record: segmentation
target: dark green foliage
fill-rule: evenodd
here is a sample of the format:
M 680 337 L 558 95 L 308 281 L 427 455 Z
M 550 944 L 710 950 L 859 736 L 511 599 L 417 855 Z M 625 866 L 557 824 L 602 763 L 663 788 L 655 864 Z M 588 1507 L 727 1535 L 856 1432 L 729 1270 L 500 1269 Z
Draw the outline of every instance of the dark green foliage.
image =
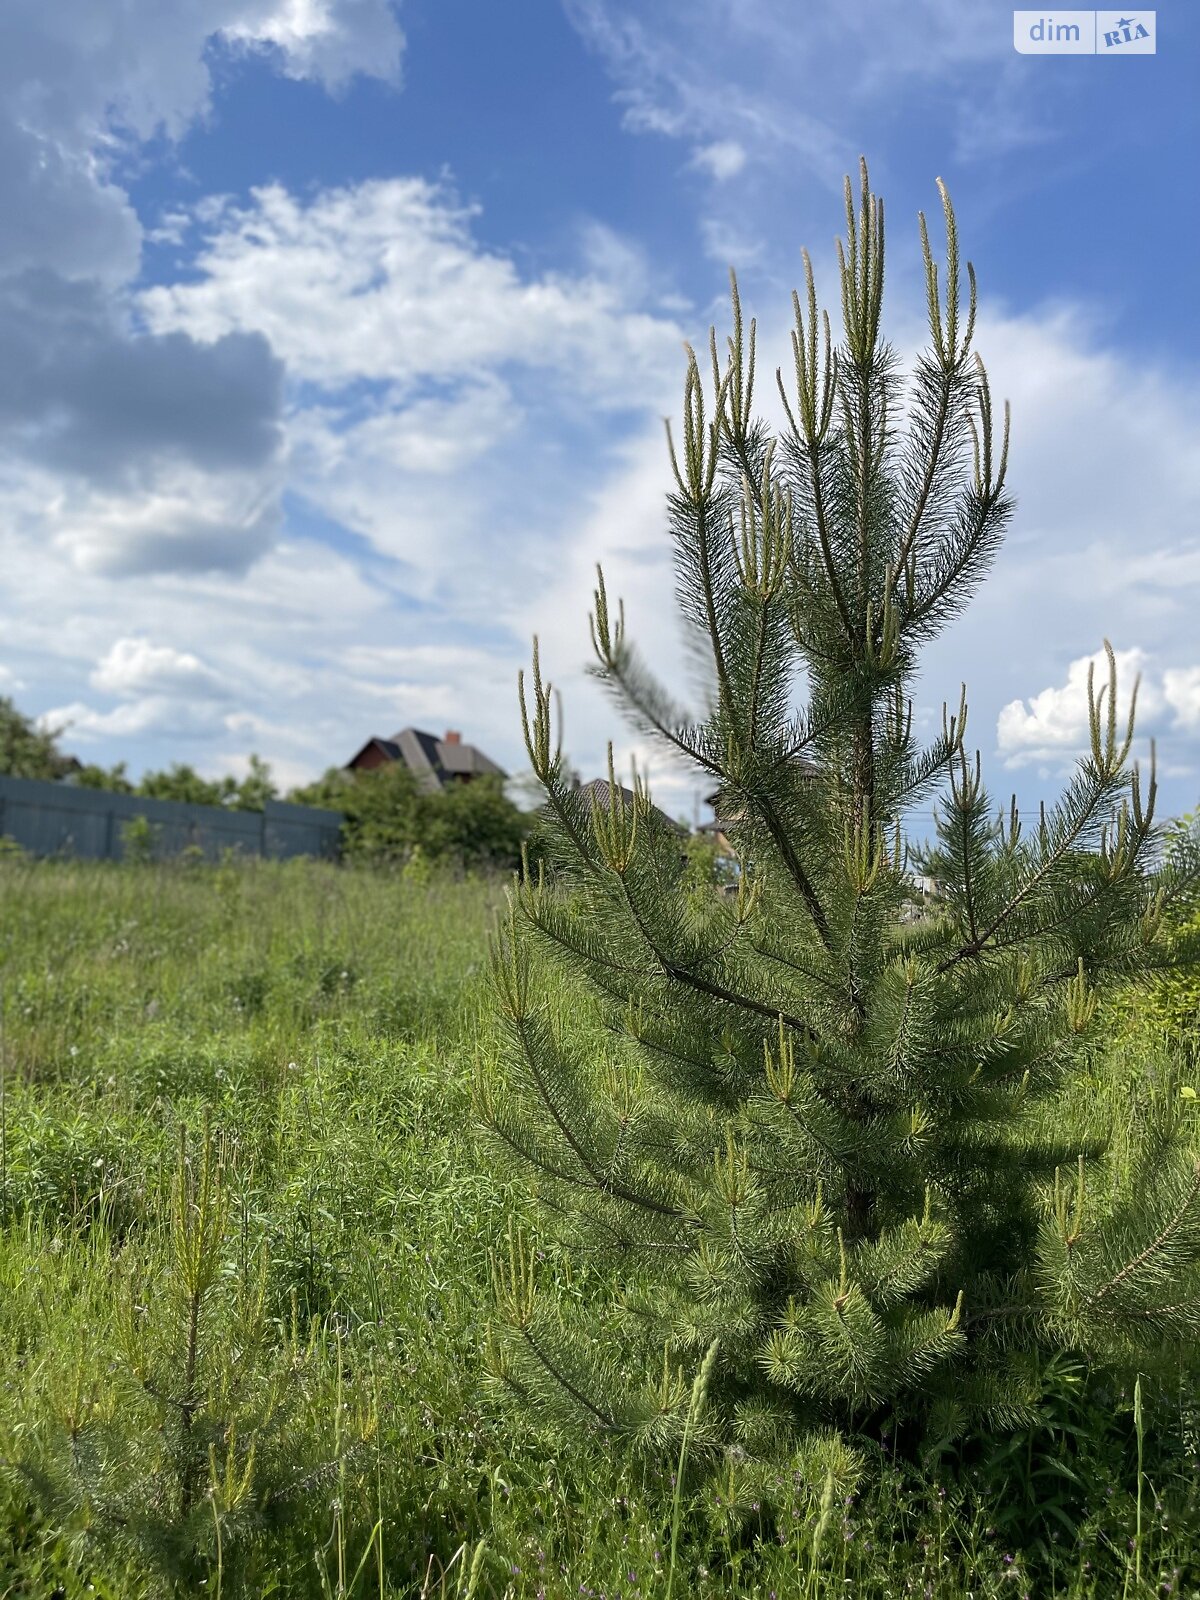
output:
M 217 806 L 232 803 L 235 790 L 235 780 L 227 776 L 217 780 L 206 780 L 187 763 L 173 763 L 170 768 L 159 772 L 147 772 L 138 783 L 136 792 L 143 797 L 186 803 Z
M 275 798 L 278 792 L 272 780 L 269 765 L 256 755 L 251 754 L 248 774 L 241 781 L 229 775 L 213 780 L 204 779 L 188 764 L 174 763 L 168 770 L 145 773 L 132 792 L 150 798 L 212 806 L 226 806 L 237 810 L 262 811 L 266 800 Z M 122 767 L 114 768 L 111 776 L 116 782 L 96 783 L 95 787 L 116 787 L 122 792 L 131 792 L 121 788 Z
M 517 866 L 530 819 L 507 798 L 501 780 L 487 776 L 430 793 L 419 787 L 409 770 L 399 761 L 366 772 L 329 769 L 318 782 L 293 792 L 291 799 L 299 803 L 329 807 L 343 812 L 343 852 L 348 859 L 381 864 L 406 864 L 423 858 L 427 863 L 445 863 L 465 868 Z
M 93 763 L 84 764 L 75 775 L 75 782 L 78 787 L 129 795 L 136 792 L 134 784 L 127 778 L 126 763 L 122 761 L 115 764 L 109 769 Z
M 0 696 L 0 775 L 37 779 L 59 779 L 72 768 L 71 758 L 63 754 L 57 745 L 63 730 L 40 729 L 34 721 L 20 712 L 9 697 Z
M 237 783 L 233 803 L 236 809 L 261 812 L 265 809 L 265 803 L 278 797 L 278 790 L 272 779 L 270 765 L 255 753 L 250 753 L 247 774 Z
M 278 793 L 269 764 L 253 752 L 249 758 L 247 775 L 239 780 L 230 775 L 211 780 L 203 777 L 187 763 L 173 763 L 169 769 L 145 772 L 136 785 L 128 779 L 125 762 L 118 762 L 111 769 L 89 763 L 78 770 L 73 779 L 80 787 L 171 801 L 262 812 L 266 800 L 276 798 Z
M 728 1501 L 771 1499 L 783 1462 L 820 1481 L 839 1474 L 821 1439 L 871 1440 L 884 1422 L 915 1447 L 1034 1425 L 1047 1372 L 1068 1353 L 1119 1376 L 1165 1367 L 1200 1329 L 1200 1166 L 1181 1102 L 1132 1109 L 1097 1097 L 1089 1077 L 1101 1040 L 1100 997 L 1188 955 L 1161 937 L 1164 915 L 1196 893 L 1196 851 L 1158 863 L 1153 784 L 1128 764 L 1133 728 L 1117 725 L 1117 676 L 1090 690 L 1091 747 L 1058 805 L 1033 830 L 994 810 L 966 740 L 965 698 L 928 749 L 915 743 L 909 694 L 921 647 L 957 615 L 987 570 L 1007 522 L 1007 417 L 998 425 L 983 365 L 974 354 L 975 274 L 963 309 L 955 219 L 945 192 L 946 266 L 935 266 L 921 219 L 932 341 L 904 389 L 880 331 L 884 214 L 864 172 L 858 205 L 847 181 L 847 241 L 840 254 L 843 339 L 835 350 L 806 258 L 806 295 L 796 298 L 792 380 L 778 379 L 788 424 L 777 438 L 752 414 L 756 329 L 745 330 L 734 284 L 734 328 L 723 367 L 711 338 L 711 395 L 691 354 L 669 507 L 680 609 L 712 689 L 706 715 L 690 718 L 647 673 L 599 579 L 591 626 L 598 674 L 643 736 L 691 762 L 711 783 L 744 867 L 736 896 L 699 897 L 640 780 L 632 804 L 591 805 L 566 782 L 536 655 L 525 719 L 531 762 L 547 793 L 546 872 L 517 886 L 494 956 L 501 1059 L 479 1076 L 478 1111 L 498 1153 L 532 1174 L 567 1263 L 610 1259 L 617 1288 L 591 1296 L 549 1291 L 530 1247 L 516 1238 L 498 1264 L 493 1376 L 520 1397 L 662 1456 L 680 1451 L 695 1367 L 716 1349 L 707 1407 L 688 1448 L 720 1467 Z M 942 798 L 932 863 L 947 889 L 940 914 L 906 927 L 903 814 L 936 791 Z M 563 1028 L 551 999 L 566 972 L 586 979 L 605 1016 L 589 1038 Z

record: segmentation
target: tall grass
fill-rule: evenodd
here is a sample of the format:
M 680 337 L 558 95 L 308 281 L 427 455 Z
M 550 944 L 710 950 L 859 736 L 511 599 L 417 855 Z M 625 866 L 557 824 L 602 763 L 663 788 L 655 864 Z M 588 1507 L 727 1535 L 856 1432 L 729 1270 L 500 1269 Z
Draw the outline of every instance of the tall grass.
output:
M 477 1053 L 490 1049 L 484 977 L 488 923 L 501 891 L 496 883 L 369 875 L 315 863 L 124 867 L 0 860 L 0 1596 L 408 1596 L 675 1596 L 1116 1594 L 1196 1593 L 1196 1429 L 1189 1389 L 1158 1409 L 1158 1434 L 1133 1424 L 1133 1395 L 1085 1400 L 1085 1378 L 1063 1371 L 1041 1420 L 1013 1450 L 977 1441 L 944 1470 L 907 1466 L 883 1438 L 868 1487 L 854 1497 L 800 1481 L 789 1513 L 776 1524 L 685 1484 L 686 1462 L 634 1467 L 598 1444 L 497 1410 L 482 1382 L 480 1356 L 489 1302 L 488 1250 L 511 1223 L 531 1225 L 526 1196 L 499 1185 L 478 1163 L 471 1132 L 470 1085 Z M 1053 1500 L 1062 1522 L 1028 1512 Z M 581 1003 L 563 996 L 564 1026 Z

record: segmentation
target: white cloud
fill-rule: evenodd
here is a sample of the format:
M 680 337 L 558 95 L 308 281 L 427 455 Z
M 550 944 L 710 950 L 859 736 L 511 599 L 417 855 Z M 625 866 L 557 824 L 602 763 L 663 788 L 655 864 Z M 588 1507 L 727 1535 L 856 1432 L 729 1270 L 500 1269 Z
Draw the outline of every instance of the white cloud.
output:
M 583 225 L 581 232 L 582 254 L 588 275 L 597 278 L 616 292 L 625 306 L 632 307 L 649 298 L 654 287 L 654 276 L 647 253 L 630 237 L 595 219 L 591 219 Z M 661 304 L 662 295 L 654 294 L 655 303 Z
M 1027 701 L 1013 700 L 1001 709 L 997 722 L 997 745 L 1006 765 L 1012 767 L 1035 761 L 1071 762 L 1088 750 L 1090 740 L 1087 690 L 1089 671 L 1093 676 L 1093 692 L 1098 695 L 1109 681 L 1108 663 L 1103 651 L 1070 661 L 1064 685 L 1042 689 Z M 1145 674 L 1146 652 L 1136 647 L 1114 652 L 1117 674 L 1117 715 L 1119 736 L 1124 730 L 1134 682 L 1140 678 L 1138 706 L 1141 719 L 1152 719 L 1161 707 L 1163 694 L 1154 680 Z M 1106 695 L 1102 714 L 1107 717 L 1109 700 Z
M 115 577 L 166 571 L 193 573 L 220 570 L 243 573 L 267 551 L 280 526 L 281 514 L 273 478 L 231 473 L 205 474 L 187 470 L 164 470 L 149 481 L 122 492 L 66 486 L 42 509 L 41 524 L 79 570 Z
M 249 583 L 235 574 L 132 574 L 118 581 L 71 567 L 64 552 L 9 531 L 0 586 L 12 624 L 5 633 L 8 659 L 35 687 L 22 709 L 44 713 L 51 725 L 69 724 L 63 746 L 107 762 L 125 758 L 133 772 L 187 758 L 206 771 L 229 770 L 226 755 L 258 750 L 295 782 L 347 757 L 362 732 L 390 731 L 403 717 L 378 694 L 375 674 L 348 672 L 339 657 L 365 640 L 394 638 L 396 622 L 386 592 L 372 586 L 350 560 L 320 545 L 286 541 L 268 552 Z M 122 697 L 116 706 L 99 703 L 78 690 L 89 681 L 96 692 Z M 460 680 L 455 683 L 457 723 L 468 706 Z M 153 636 L 140 632 L 153 617 Z
M 595 223 L 583 228 L 583 275 L 523 275 L 509 257 L 480 247 L 472 233 L 472 214 L 443 189 L 416 179 L 397 179 L 320 192 L 304 203 L 277 186 L 256 193 L 253 206 L 212 211 L 193 281 L 148 290 L 142 305 L 154 330 L 210 340 L 233 333 L 265 335 L 295 377 L 313 386 L 289 415 L 288 483 L 308 504 L 368 541 L 373 551 L 404 566 L 391 576 L 410 594 L 439 604 L 461 624 L 502 619 L 554 557 L 545 532 L 561 505 L 596 487 L 609 456 L 607 412 L 661 413 L 678 392 L 683 330 L 675 317 L 635 309 L 640 300 L 654 298 L 651 265 L 618 234 Z
M 1087 752 L 1090 740 L 1087 707 L 1087 683 L 1089 667 L 1093 668 L 1096 693 L 1108 682 L 1107 660 L 1101 651 L 1070 662 L 1064 685 L 1046 688 L 1025 701 L 1016 699 L 1002 708 L 997 721 L 997 746 L 1009 768 L 1035 762 L 1063 764 Z M 1141 744 L 1148 735 L 1188 735 L 1200 730 L 1200 666 L 1157 668 L 1146 651 L 1136 647 L 1115 653 L 1118 682 L 1118 733 L 1123 735 L 1134 679 L 1140 679 L 1136 715 L 1136 728 Z M 1164 771 L 1191 772 L 1190 762 L 1169 759 Z M 1107 717 L 1107 698 L 1101 717 Z
M 225 207 L 193 263 L 193 281 L 152 287 L 140 297 L 144 314 L 156 331 L 181 330 L 208 341 L 234 330 L 263 332 L 294 375 L 332 389 L 370 378 L 402 387 L 422 379 L 461 380 L 505 364 L 561 375 L 575 395 L 600 404 L 625 404 L 656 376 L 666 350 L 678 350 L 679 329 L 664 319 L 629 310 L 615 287 L 595 276 L 573 279 L 551 274 L 523 281 L 510 258 L 481 248 L 471 236 L 472 208 L 461 205 L 446 190 L 418 178 L 394 178 L 323 191 L 305 204 L 277 184 L 256 189 L 250 207 Z
M 745 222 L 741 219 L 714 216 L 701 217 L 699 224 L 700 236 L 706 256 L 726 268 L 731 266 L 740 273 L 760 262 L 764 254 L 764 239 L 760 236 L 752 236 L 746 231 Z
M 1026 143 L 1045 120 L 1030 103 L 1029 79 L 1015 77 L 1010 37 L 1001 16 L 947 0 L 918 0 L 900 9 L 888 0 L 860 0 L 853 6 L 809 6 L 800 21 L 791 0 L 761 0 L 735 8 L 713 0 L 663 0 L 651 9 L 626 0 L 564 0 L 566 13 L 579 32 L 607 63 L 630 130 L 681 139 L 692 146 L 692 162 L 719 186 L 745 170 L 737 151 L 767 174 L 800 168 L 824 186 L 835 187 L 872 128 L 893 126 L 915 102 L 935 92 L 947 102 L 962 150 L 980 152 L 983 125 L 987 125 L 987 154 Z
M 287 70 L 336 81 L 348 70 L 385 78 L 396 72 L 404 36 L 387 0 L 171 0 L 127 0 L 120 6 L 97 7 L 84 0 L 60 0 L 50 8 L 31 0 L 6 0 L 6 56 L 0 68 L 0 92 L 18 108 L 23 122 L 62 141 L 89 144 L 115 125 L 145 140 L 161 130 L 174 138 L 208 109 L 212 73 L 206 54 L 214 38 L 277 48 Z
M 171 696 L 151 695 L 127 701 L 108 711 L 99 711 L 82 702 L 73 702 L 47 711 L 38 719 L 44 726 L 62 730 L 64 747 L 69 748 L 76 742 L 91 744 L 108 740 L 125 740 L 155 735 L 162 737 L 168 749 L 174 740 L 189 740 L 213 736 L 221 731 L 221 720 L 210 707 L 200 706 Z
M 467 380 L 450 396 L 406 400 L 403 391 L 389 395 L 359 420 L 349 421 L 332 406 L 313 404 L 294 413 L 290 430 L 291 468 L 326 504 L 333 504 L 363 487 L 364 475 L 383 472 L 394 486 L 404 474 L 423 475 L 439 479 L 459 472 L 515 432 L 523 420 L 522 409 L 508 386 L 493 374 L 484 372 L 476 379 Z
M 718 140 L 698 147 L 693 157 L 693 165 L 707 172 L 717 183 L 722 183 L 738 175 L 744 168 L 748 158 L 744 147 L 735 140 Z
M 245 15 L 222 28 L 224 38 L 253 47 L 270 48 L 279 53 L 284 70 L 293 77 L 317 78 L 336 91 L 357 73 L 395 80 L 399 73 L 404 41 L 389 0 L 276 0 L 272 5 L 247 7 Z
M 1192 732 L 1200 732 L 1200 665 L 1181 669 L 1167 669 L 1163 675 L 1164 697 L 1175 713 L 1178 726 Z
M 92 672 L 90 680 L 94 688 L 123 697 L 153 694 L 177 695 L 204 699 L 225 698 L 229 692 L 229 685 L 195 654 L 163 645 L 155 645 L 145 638 L 126 637 L 117 640 Z
M 219 38 L 272 51 L 282 70 L 339 88 L 357 71 L 394 79 L 404 41 L 389 0 L 129 0 L 115 7 L 86 0 L 7 0 L 0 70 L 0 472 L 20 486 L 7 511 L 68 552 L 78 570 L 124 575 L 143 571 L 245 569 L 267 550 L 279 526 L 282 369 L 261 335 L 232 343 L 147 335 L 131 316 L 125 289 L 140 267 L 142 228 L 124 186 L 128 156 L 155 134 L 177 139 L 210 108 L 212 46 Z M 155 236 L 161 242 L 181 239 L 188 217 L 177 208 L 166 213 Z
M 404 39 L 388 0 L 135 0 L 100 6 L 92 0 L 6 0 L 0 85 L 0 271 L 38 264 L 58 273 L 122 283 L 136 271 L 141 229 L 125 192 L 112 177 L 113 158 L 129 141 L 146 140 L 160 132 L 175 140 L 209 109 L 212 82 L 210 48 L 221 37 L 245 47 L 271 48 L 288 74 L 314 78 L 337 90 L 354 72 L 395 79 Z

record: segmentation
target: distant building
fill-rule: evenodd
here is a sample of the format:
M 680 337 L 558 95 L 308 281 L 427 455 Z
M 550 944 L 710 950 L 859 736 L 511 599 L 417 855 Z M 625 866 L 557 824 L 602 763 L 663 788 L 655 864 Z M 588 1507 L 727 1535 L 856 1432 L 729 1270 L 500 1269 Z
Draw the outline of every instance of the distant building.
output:
M 913 886 L 928 900 L 939 900 L 945 897 L 945 886 L 941 880 L 932 875 L 920 873 L 909 873 L 909 879 Z
M 430 793 L 486 776 L 504 779 L 508 774 L 477 747 L 463 742 L 460 731 L 448 730 L 442 739 L 420 729 L 406 728 L 388 738 L 371 737 L 345 765 L 348 771 L 370 771 L 398 761 L 404 763 L 423 791 Z
M 610 809 L 611 801 L 611 788 L 607 779 L 594 779 L 584 783 L 577 782 L 572 786 L 577 794 L 604 810 Z M 676 821 L 651 802 L 651 811 L 663 825 L 679 834 L 685 834 L 689 831 L 684 825 Z M 623 785 L 617 785 L 625 807 L 632 807 L 635 799 L 633 791 Z

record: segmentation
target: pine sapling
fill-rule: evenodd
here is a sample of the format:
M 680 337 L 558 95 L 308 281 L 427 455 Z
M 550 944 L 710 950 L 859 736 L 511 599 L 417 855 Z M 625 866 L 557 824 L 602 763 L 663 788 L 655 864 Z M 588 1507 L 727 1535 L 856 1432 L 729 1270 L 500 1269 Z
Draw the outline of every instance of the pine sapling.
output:
M 785 424 L 775 433 L 755 414 L 756 324 L 744 322 L 735 279 L 725 353 L 711 334 L 706 367 L 688 350 L 681 433 L 669 436 L 668 509 L 681 620 L 710 685 L 704 711 L 692 715 L 651 675 L 600 572 L 590 622 L 596 674 L 642 738 L 704 775 L 741 866 L 736 893 L 696 896 L 676 834 L 640 779 L 578 788 L 563 756 L 537 649 L 519 695 L 531 765 L 545 792 L 539 868 L 516 881 L 493 951 L 497 1051 L 481 1067 L 476 1109 L 497 1154 L 535 1179 L 558 1272 L 519 1242 L 500 1267 L 489 1368 L 515 1397 L 667 1461 L 687 1452 L 720 1467 L 732 1498 L 769 1498 L 785 1466 L 817 1487 L 850 1474 L 861 1444 L 885 1426 L 928 1443 L 1030 1417 L 1040 1362 L 1069 1350 L 1131 1378 L 1200 1332 L 1200 1172 L 1178 1116 L 1144 1117 L 1122 1132 L 1087 1082 L 1103 1056 L 1104 996 L 1175 959 L 1161 937 L 1162 918 L 1196 891 L 1197 852 L 1158 850 L 1155 774 L 1131 763 L 1136 688 L 1122 716 L 1112 648 L 1104 683 L 1088 678 L 1089 746 L 1059 802 L 1028 825 L 1014 805 L 996 814 L 968 730 L 965 690 L 928 746 L 916 740 L 911 691 L 921 649 L 955 618 L 986 574 L 1014 509 L 1007 490 L 1009 424 L 973 346 L 978 293 L 944 186 L 945 258 L 938 262 L 920 219 L 930 339 L 906 384 L 882 332 L 884 213 L 863 166 L 858 191 L 846 180 L 846 235 L 838 250 L 842 332 L 837 345 L 806 254 L 787 371 L 775 372 Z M 942 886 L 931 912 L 912 921 L 905 815 L 939 795 L 936 839 L 920 859 Z M 702 1424 L 689 1432 L 691 1376 L 714 1350 Z M 568 1264 L 587 1286 L 565 1289 Z

